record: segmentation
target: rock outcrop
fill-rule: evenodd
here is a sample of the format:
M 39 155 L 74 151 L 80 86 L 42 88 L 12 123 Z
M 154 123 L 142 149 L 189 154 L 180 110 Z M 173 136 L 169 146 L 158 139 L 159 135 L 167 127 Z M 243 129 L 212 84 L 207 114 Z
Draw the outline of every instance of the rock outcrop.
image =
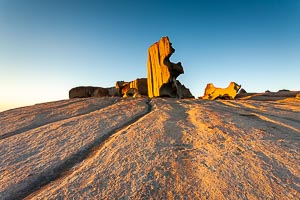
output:
M 160 97 L 170 97 L 174 98 L 178 97 L 181 98 L 195 98 L 192 94 L 188 88 L 187 88 L 177 80 L 176 81 L 176 87 L 172 87 L 171 83 L 164 84 L 160 89 Z
M 139 78 L 135 80 L 130 82 L 118 81 L 116 83 L 116 89 L 117 87 L 120 91 L 122 97 L 133 97 L 144 96 L 148 96 L 148 89 L 147 82 L 147 78 Z
M 70 99 L 75 98 L 82 98 L 95 97 L 114 96 L 120 96 L 119 90 L 114 87 L 106 88 L 101 87 L 85 86 L 80 86 L 78 87 L 72 88 L 69 92 L 69 97 Z
M 189 89 L 184 86 L 186 85 L 181 84 L 178 80 L 177 83 L 178 87 L 177 87 L 179 91 L 180 95 L 181 96 L 183 97 L 181 98 L 195 98 L 192 94 Z
M 213 100 L 216 99 L 234 99 L 236 96 L 241 87 L 241 86 L 234 82 L 230 82 L 229 86 L 226 88 L 219 88 L 215 87 L 212 83 L 207 84 L 204 95 L 202 98 L 203 99 Z
M 267 101 L 271 101 L 284 100 L 296 98 L 294 99 L 300 99 L 300 95 L 299 91 L 280 90 L 277 92 L 271 92 L 268 90 L 263 93 L 253 93 L 237 94 L 237 97 L 236 95 L 235 99 L 244 100 L 250 100 Z
M 179 75 L 184 73 L 183 67 L 180 62 L 176 63 L 172 63 L 170 60 L 171 55 L 175 52 L 175 50 L 170 42 L 168 36 L 161 38 L 158 42 L 154 43 L 148 50 L 148 61 L 147 65 L 148 71 L 148 78 L 140 78 L 130 82 L 118 81 L 116 83 L 116 87 L 104 88 L 100 87 L 84 86 L 73 88 L 69 91 L 69 98 L 78 98 L 97 97 L 110 96 L 133 97 L 143 96 L 156 97 L 166 97 L 189 98 L 194 98 L 189 89 L 176 80 Z
M 150 46 L 148 50 L 148 60 L 147 64 L 148 74 L 148 95 L 151 99 L 151 97 L 166 96 L 184 98 L 179 94 L 178 90 L 178 86 L 176 78 L 181 74 L 185 73 L 184 72 L 183 68 L 180 62 L 175 64 L 170 61 L 170 57 L 175 51 L 170 42 L 168 36 L 162 37 L 159 41 Z
M 0 112 L 0 153 L 0 200 L 25 199 L 161 199 L 213 199 L 227 200 L 248 199 L 299 200 L 300 154 L 299 136 L 300 132 L 300 101 L 293 98 L 282 101 L 257 101 L 241 100 L 228 103 L 210 103 L 190 99 L 182 101 L 175 101 L 171 99 L 154 98 L 151 100 L 152 110 L 147 98 L 120 100 L 116 98 L 103 98 L 94 99 L 64 100 L 33 105 Z
M 118 97 L 121 96 L 120 90 L 118 88 L 114 87 L 110 87 L 105 89 L 109 90 L 108 91 L 108 96 Z
M 79 98 L 96 97 L 96 96 L 99 97 L 108 96 L 108 90 L 104 88 L 100 87 L 84 86 L 80 86 L 78 87 L 72 88 L 69 92 L 69 97 L 70 99 L 75 98 Z
M 245 89 L 241 88 L 238 93 L 239 94 L 246 94 L 247 92 Z

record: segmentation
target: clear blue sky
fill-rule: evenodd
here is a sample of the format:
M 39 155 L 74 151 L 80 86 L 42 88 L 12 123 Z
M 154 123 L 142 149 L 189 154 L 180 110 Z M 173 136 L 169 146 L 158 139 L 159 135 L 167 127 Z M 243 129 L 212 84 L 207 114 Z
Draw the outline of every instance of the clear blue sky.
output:
M 196 97 L 202 96 L 206 84 L 211 82 L 220 87 L 226 87 L 231 80 L 241 84 L 247 92 L 262 92 L 266 90 L 276 91 L 280 89 L 300 90 L 300 0 L 199 0 L 189 1 L 111 0 L 104 1 L 94 0 L 0 0 L 0 110 L 18 106 L 68 98 L 68 91 L 73 87 L 84 85 L 107 87 L 114 86 L 116 81 L 121 80 L 128 81 L 147 76 L 147 48 L 166 34 L 170 39 L 176 51 L 170 59 L 174 62 L 181 61 L 186 73 L 179 76 L 179 80 L 189 88 Z

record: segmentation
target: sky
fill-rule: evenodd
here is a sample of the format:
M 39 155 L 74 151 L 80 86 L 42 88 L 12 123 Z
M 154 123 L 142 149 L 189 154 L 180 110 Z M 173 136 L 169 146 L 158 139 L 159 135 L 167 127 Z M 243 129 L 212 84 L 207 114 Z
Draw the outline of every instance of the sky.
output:
M 0 0 L 0 111 L 16 107 L 57 100 L 68 99 L 68 91 L 72 88 L 78 86 L 89 86 L 110 87 L 115 86 L 115 82 L 121 80 L 128 81 L 147 76 L 147 51 L 150 46 L 164 36 L 168 36 L 176 51 L 169 59 L 173 62 L 181 62 L 185 72 L 179 76 L 178 80 L 191 90 L 192 94 L 196 97 L 202 96 L 207 83 L 213 83 L 218 87 L 227 87 L 230 81 L 234 81 L 241 85 L 248 92 L 277 91 L 281 89 L 300 90 L 300 0 L 193 0 L 178 1 L 168 0 L 57 0 Z

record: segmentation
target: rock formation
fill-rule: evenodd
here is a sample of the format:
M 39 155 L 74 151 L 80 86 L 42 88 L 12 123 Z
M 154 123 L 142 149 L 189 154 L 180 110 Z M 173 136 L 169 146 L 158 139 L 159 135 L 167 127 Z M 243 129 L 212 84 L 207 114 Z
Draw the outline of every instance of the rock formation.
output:
M 119 90 L 114 87 L 107 88 L 88 86 L 81 86 L 73 88 L 69 91 L 69 98 L 80 98 L 95 97 L 114 96 L 120 96 Z
M 133 97 L 144 96 L 148 96 L 148 89 L 147 82 L 147 78 L 139 78 L 135 80 L 130 82 L 118 81 L 116 83 L 116 88 L 118 88 L 122 97 Z
M 176 79 L 179 75 L 184 73 L 183 67 L 180 62 L 176 63 L 172 63 L 170 60 L 171 55 L 175 52 L 175 50 L 170 42 L 168 36 L 162 37 L 159 41 L 150 46 L 148 50 L 148 61 L 147 65 L 148 71 L 148 78 L 140 78 L 130 82 L 118 81 L 116 83 L 116 87 L 107 88 L 87 86 L 83 86 L 72 88 L 69 92 L 69 98 L 80 98 L 93 97 L 112 96 L 133 97 L 142 96 L 157 97 L 161 96 L 182 98 L 194 98 L 189 89 L 184 86 Z
M 274 92 L 266 91 L 263 93 L 251 93 L 237 94 L 235 98 L 235 99 L 244 100 L 250 100 L 267 101 L 273 101 L 289 99 L 293 98 L 298 99 L 300 99 L 300 95 L 299 91 L 280 90 L 278 92 Z
M 107 96 L 108 95 L 108 91 L 105 89 L 100 87 L 84 86 L 78 86 L 80 87 L 72 88 L 69 92 L 69 97 L 70 99 L 75 98 L 82 98 L 98 96 L 99 97 L 103 96 Z
M 148 93 L 149 97 L 166 96 L 184 98 L 178 91 L 178 83 L 176 79 L 179 75 L 184 73 L 183 67 L 180 62 L 175 64 L 170 61 L 170 57 L 175 51 L 170 42 L 168 37 L 162 37 L 159 41 L 150 46 L 148 50 L 148 61 L 147 65 L 148 73 Z
M 108 96 L 115 96 L 113 97 L 121 96 L 120 90 L 118 88 L 114 87 L 105 88 L 108 90 Z
M 213 100 L 218 98 L 221 99 L 234 99 L 236 96 L 238 92 L 241 87 L 241 86 L 234 82 L 230 82 L 229 86 L 226 88 L 217 88 L 211 83 L 207 84 L 204 95 L 202 98 L 202 99 L 206 99 Z
M 238 93 L 239 94 L 246 94 L 247 92 L 245 89 L 241 88 Z
M 277 91 L 279 92 L 277 93 L 282 92 L 289 92 L 291 91 L 286 89 L 282 89 Z
M 160 89 L 160 97 L 168 97 L 177 98 L 175 97 L 184 98 L 194 98 L 194 97 L 188 88 L 187 88 L 183 85 L 177 80 L 176 79 L 177 84 L 176 82 L 177 86 L 176 87 L 172 87 L 171 83 L 164 84 Z
M 110 95 L 109 94 L 108 89 L 100 87 L 96 87 L 94 90 L 93 95 L 92 93 L 92 97 L 102 97 Z
M 192 94 L 189 89 L 184 86 L 186 85 L 181 84 L 178 80 L 177 82 L 177 86 L 179 87 L 177 87 L 179 91 L 180 95 L 181 96 L 183 97 L 181 98 L 195 98 Z

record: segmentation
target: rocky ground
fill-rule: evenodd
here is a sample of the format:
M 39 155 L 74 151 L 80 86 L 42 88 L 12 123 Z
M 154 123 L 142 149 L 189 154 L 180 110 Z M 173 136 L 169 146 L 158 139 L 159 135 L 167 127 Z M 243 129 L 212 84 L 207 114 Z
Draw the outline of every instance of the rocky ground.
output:
M 0 199 L 166 199 L 300 199 L 300 101 L 295 98 L 276 98 L 276 100 L 254 100 L 210 101 L 191 99 L 182 100 L 163 98 L 125 98 L 101 98 L 75 99 L 47 103 L 0 112 Z

